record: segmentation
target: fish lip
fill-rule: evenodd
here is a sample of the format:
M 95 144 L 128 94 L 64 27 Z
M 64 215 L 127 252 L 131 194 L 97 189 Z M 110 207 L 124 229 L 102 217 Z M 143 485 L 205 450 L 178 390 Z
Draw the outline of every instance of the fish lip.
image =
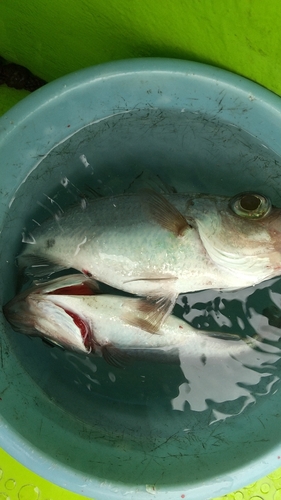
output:
M 2 306 L 2 310 L 5 318 L 7 319 L 8 313 L 8 308 L 9 302 L 7 303 L 6 304 Z
M 13 324 L 13 328 L 15 324 L 13 320 L 14 319 L 18 317 L 18 313 L 14 312 L 13 309 L 13 305 L 20 302 L 18 301 L 20 300 L 15 300 L 15 296 L 13 299 L 9 301 L 4 305 L 3 304 L 2 309 L 4 316 L 8 322 Z

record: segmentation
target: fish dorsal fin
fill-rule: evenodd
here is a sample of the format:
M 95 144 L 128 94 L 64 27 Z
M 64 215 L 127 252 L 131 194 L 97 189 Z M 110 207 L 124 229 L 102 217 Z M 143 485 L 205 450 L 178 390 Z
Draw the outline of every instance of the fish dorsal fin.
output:
M 168 184 L 162 179 L 161 179 L 160 175 L 156 174 L 151 170 L 144 167 L 139 174 L 130 182 L 129 186 L 125 189 L 124 194 L 133 193 L 139 193 L 141 190 L 148 189 L 154 190 L 161 193 L 166 194 L 176 193 L 176 189 L 172 186 Z
M 164 196 L 151 190 L 148 189 L 143 192 L 143 201 L 145 207 L 152 219 L 156 222 L 162 227 L 173 233 L 177 236 L 181 236 L 185 230 L 191 227 L 184 216 L 178 211 L 176 207 L 169 202 Z

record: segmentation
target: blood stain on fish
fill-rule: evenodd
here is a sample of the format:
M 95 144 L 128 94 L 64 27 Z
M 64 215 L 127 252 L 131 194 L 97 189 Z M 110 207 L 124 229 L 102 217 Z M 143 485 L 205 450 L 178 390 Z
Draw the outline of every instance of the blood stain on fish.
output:
M 89 327 L 81 317 L 73 312 L 65 309 L 65 311 L 73 320 L 76 325 L 79 329 L 85 346 L 87 349 L 91 349 L 92 346 L 91 343 Z
M 49 294 L 62 295 L 79 295 L 84 296 L 89 295 L 93 295 L 94 293 L 93 289 L 89 287 L 86 283 L 80 283 L 82 284 L 68 286 L 56 289 L 52 292 L 49 292 Z
M 92 278 L 93 274 L 88 271 L 84 269 L 82 269 L 83 274 L 88 277 L 91 278 Z

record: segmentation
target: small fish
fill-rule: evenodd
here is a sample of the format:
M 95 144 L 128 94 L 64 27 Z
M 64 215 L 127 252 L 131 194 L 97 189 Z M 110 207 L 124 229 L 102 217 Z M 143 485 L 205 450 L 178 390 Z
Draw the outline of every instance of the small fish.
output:
M 188 356 L 200 358 L 204 364 L 207 358 L 220 359 L 231 354 L 238 356 L 245 351 L 247 341 L 241 340 L 239 336 L 228 334 L 211 334 L 195 329 L 186 322 L 172 315 L 169 316 L 157 334 L 152 334 L 140 327 L 131 325 L 127 320 L 131 315 L 135 315 L 142 323 L 143 317 L 141 309 L 142 299 L 123 297 L 119 295 L 99 294 L 97 285 L 80 274 L 55 279 L 45 283 L 39 283 L 18 295 L 4 306 L 4 313 L 14 330 L 33 336 L 40 336 L 60 346 L 86 354 L 93 353 L 103 356 L 106 361 L 114 366 L 121 367 L 127 363 L 130 358 L 139 357 L 168 362 L 178 358 L 179 352 Z M 250 343 L 255 341 L 250 339 Z
M 173 308 L 178 294 L 202 289 L 237 289 L 254 285 L 281 274 L 281 209 L 272 207 L 269 199 L 257 193 L 243 193 L 231 198 L 218 196 L 173 194 L 163 195 L 150 190 L 143 194 L 129 194 L 96 199 L 88 203 L 86 208 L 72 207 L 59 218 L 48 220 L 34 231 L 32 244 L 26 244 L 18 260 L 20 269 L 35 277 L 48 276 L 52 273 L 64 269 L 73 268 L 92 278 L 118 289 L 146 298 L 146 307 L 142 301 L 142 308 L 146 308 L 146 319 L 139 320 L 136 314 L 131 317 L 131 324 L 142 327 L 151 332 L 158 332 Z

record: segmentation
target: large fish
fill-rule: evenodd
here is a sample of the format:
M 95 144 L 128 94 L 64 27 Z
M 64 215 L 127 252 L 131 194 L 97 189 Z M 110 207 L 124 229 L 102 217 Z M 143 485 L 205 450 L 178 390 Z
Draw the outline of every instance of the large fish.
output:
M 165 196 L 149 191 L 144 194 L 135 194 L 96 199 L 88 203 L 86 207 L 72 207 L 59 218 L 48 220 L 33 232 L 32 244 L 27 244 L 19 258 L 19 266 L 34 276 L 45 276 L 62 269 L 74 268 L 88 276 L 121 290 L 148 298 L 145 306 L 141 303 L 142 310 L 146 307 L 146 325 L 141 325 L 150 331 L 158 331 L 164 320 L 172 310 L 179 293 L 205 289 L 236 289 L 253 285 L 281 274 L 281 209 L 273 207 L 267 198 L 257 193 L 243 193 L 232 198 L 215 196 L 172 194 Z M 138 317 L 132 315 L 131 324 L 140 325 Z
M 255 339 L 241 340 L 238 335 L 224 334 L 211 334 L 194 328 L 186 322 L 174 316 L 170 315 L 155 335 L 137 326 L 131 326 L 126 319 L 134 314 L 142 323 L 143 317 L 140 306 L 142 299 L 103 294 L 97 294 L 95 284 L 80 274 L 55 279 L 45 283 L 39 283 L 18 295 L 4 306 L 4 314 L 15 330 L 28 335 L 40 336 L 68 349 L 73 350 L 86 354 L 95 353 L 103 356 L 107 362 L 119 367 L 127 362 L 130 357 L 151 357 L 165 361 L 170 361 L 181 355 L 200 359 L 205 362 L 206 357 L 218 360 L 230 355 L 239 356 L 249 349 L 248 343 L 254 345 Z

